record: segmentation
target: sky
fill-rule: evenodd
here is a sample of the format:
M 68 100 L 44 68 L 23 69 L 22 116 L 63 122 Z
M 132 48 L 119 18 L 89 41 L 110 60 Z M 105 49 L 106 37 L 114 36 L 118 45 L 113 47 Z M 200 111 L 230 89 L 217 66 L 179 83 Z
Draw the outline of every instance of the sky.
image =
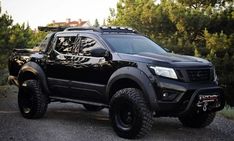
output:
M 88 20 L 92 24 L 94 23 L 95 19 L 98 19 L 99 23 L 102 24 L 104 19 L 108 19 L 106 18 L 110 15 L 109 8 L 116 8 L 116 5 L 118 0 L 1 0 L 2 12 L 6 12 L 6 10 L 9 15 L 11 15 L 14 21 L 14 23 L 29 23 L 29 25 L 33 28 L 37 28 L 37 26 L 44 26 L 49 23 L 51 23 L 53 19 L 57 22 L 66 21 L 67 18 L 70 18 L 72 20 L 79 20 L 77 19 Z

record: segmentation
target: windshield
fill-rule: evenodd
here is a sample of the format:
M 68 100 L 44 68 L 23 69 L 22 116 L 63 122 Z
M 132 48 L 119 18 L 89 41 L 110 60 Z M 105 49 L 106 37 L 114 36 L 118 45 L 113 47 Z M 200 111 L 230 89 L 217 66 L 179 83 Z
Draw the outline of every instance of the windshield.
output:
M 134 54 L 138 54 L 144 52 L 148 52 L 155 53 L 159 54 L 167 52 L 155 43 L 149 39 L 143 36 L 133 35 L 103 35 L 104 39 L 111 47 L 114 51 L 119 53 Z

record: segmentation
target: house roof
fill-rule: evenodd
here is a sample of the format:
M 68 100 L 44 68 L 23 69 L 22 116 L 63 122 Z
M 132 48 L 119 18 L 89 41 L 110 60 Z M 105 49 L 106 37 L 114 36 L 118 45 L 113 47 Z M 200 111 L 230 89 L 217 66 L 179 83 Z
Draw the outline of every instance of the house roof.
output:
M 90 21 L 83 21 L 80 19 L 77 21 L 72 21 L 69 19 L 68 18 L 66 22 L 55 22 L 55 20 L 51 21 L 53 22 L 48 24 L 50 26 L 62 26 L 60 25 L 65 26 L 79 26 L 80 27 L 89 25 L 87 26 L 91 26 L 89 22 Z M 86 24 L 88 25 L 85 25 Z

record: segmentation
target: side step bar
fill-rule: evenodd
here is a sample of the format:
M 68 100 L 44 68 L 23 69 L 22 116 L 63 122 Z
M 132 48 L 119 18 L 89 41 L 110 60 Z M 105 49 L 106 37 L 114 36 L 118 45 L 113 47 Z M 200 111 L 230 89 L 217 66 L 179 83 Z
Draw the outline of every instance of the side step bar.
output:
M 98 106 L 102 107 L 109 108 L 109 105 L 104 104 L 100 103 L 87 101 L 81 100 L 77 100 L 66 98 L 57 97 L 53 96 L 50 96 L 51 102 L 57 102 L 55 101 L 64 102 L 69 102 L 81 104 L 85 104 Z

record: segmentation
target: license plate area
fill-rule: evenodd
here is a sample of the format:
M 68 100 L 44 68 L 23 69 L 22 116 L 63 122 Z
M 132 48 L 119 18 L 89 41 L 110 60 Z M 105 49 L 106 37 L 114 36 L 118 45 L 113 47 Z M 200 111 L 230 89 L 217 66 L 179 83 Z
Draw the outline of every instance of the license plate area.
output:
M 199 101 L 204 102 L 214 102 L 218 100 L 219 95 L 199 95 Z
M 207 94 L 205 95 L 198 95 L 198 101 L 196 105 L 198 108 L 202 108 L 203 111 L 207 111 L 208 108 L 210 110 L 214 108 L 220 107 L 219 96 L 218 94 Z

